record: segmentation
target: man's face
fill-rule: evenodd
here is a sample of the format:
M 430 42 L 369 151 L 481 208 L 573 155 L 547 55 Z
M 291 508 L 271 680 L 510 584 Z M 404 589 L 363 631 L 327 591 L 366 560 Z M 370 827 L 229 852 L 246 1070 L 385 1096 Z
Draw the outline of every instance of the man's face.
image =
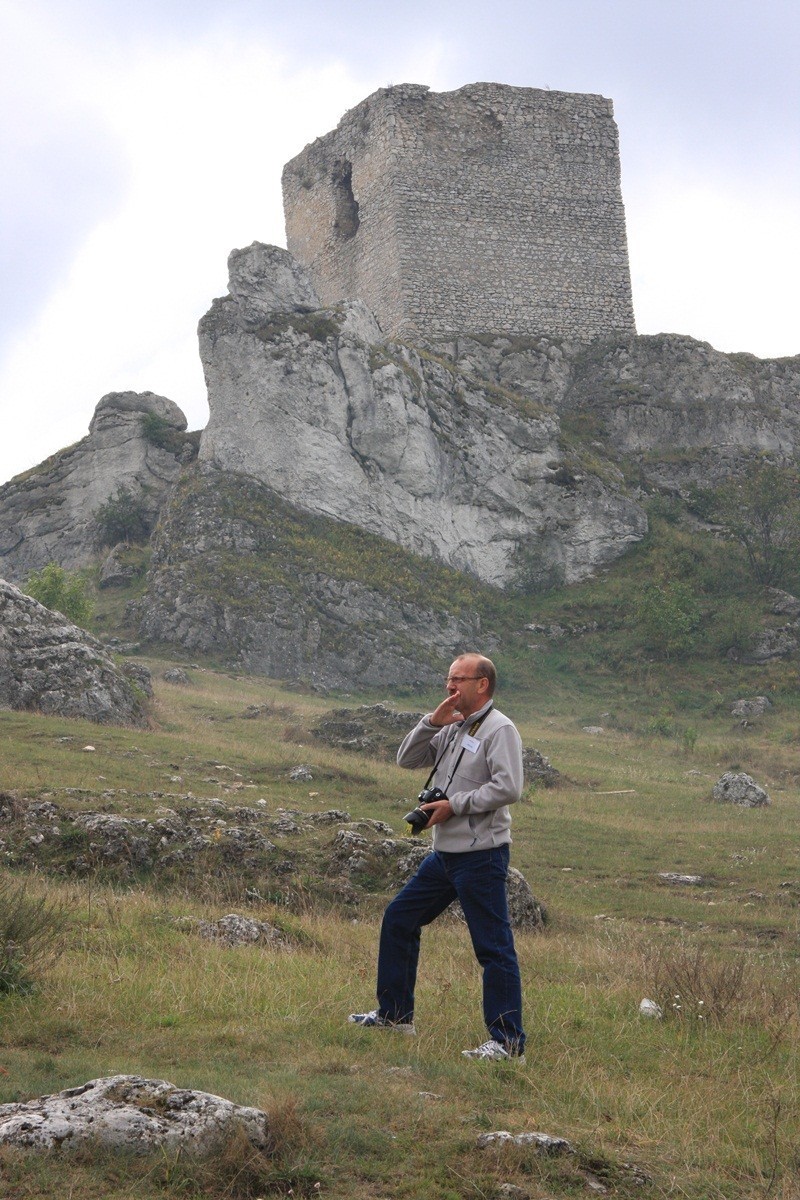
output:
M 468 659 L 458 659 L 451 665 L 446 682 L 447 693 L 451 696 L 458 696 L 458 710 L 464 716 L 468 716 L 482 706 L 486 700 L 486 693 L 487 681 L 476 677 L 476 661 Z

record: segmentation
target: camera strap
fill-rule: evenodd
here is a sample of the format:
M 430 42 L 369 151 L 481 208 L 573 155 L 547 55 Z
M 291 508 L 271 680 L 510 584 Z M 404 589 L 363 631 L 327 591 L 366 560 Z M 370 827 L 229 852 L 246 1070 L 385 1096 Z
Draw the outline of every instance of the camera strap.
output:
M 454 738 L 449 739 L 444 746 L 436 759 L 433 767 L 423 788 L 424 791 L 429 787 L 443 758 L 447 752 L 451 744 L 467 722 L 463 721 L 458 727 Z M 489 715 L 493 708 L 493 704 L 490 704 L 485 713 L 470 725 L 468 735 L 473 737 L 483 722 Z M 445 787 L 443 790 L 446 794 L 458 769 L 461 760 L 465 752 L 463 744 L 454 766 L 451 771 Z

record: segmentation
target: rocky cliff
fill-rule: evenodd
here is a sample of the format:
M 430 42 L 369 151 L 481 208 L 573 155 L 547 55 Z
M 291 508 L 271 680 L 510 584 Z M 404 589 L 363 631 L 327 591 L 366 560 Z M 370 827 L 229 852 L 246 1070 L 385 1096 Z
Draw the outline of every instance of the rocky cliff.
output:
M 216 655 L 239 668 L 277 678 L 303 680 L 316 687 L 383 687 L 390 678 L 395 687 L 414 687 L 440 678 L 456 652 L 469 646 L 491 644 L 492 637 L 477 608 L 491 611 L 491 602 L 475 580 L 465 588 L 463 577 L 353 526 L 301 512 L 259 481 L 206 466 L 186 472 L 166 507 L 154 536 L 147 594 L 135 607 L 141 635 L 147 641 L 181 645 L 191 653 Z
M 118 392 L 101 400 L 86 439 L 0 489 L 0 565 L 14 579 L 52 559 L 69 568 L 86 564 L 96 554 L 93 512 L 122 484 L 145 504 L 156 528 L 147 594 L 137 607 L 142 637 L 217 655 L 253 671 L 330 686 L 380 683 L 388 677 L 410 687 L 437 675 L 448 656 L 470 645 L 492 646 L 492 616 L 507 595 L 580 579 L 620 556 L 647 531 L 644 503 L 652 491 L 682 494 L 742 472 L 759 453 L 792 462 L 800 450 L 800 357 L 773 361 L 720 353 L 681 335 L 619 336 L 582 345 L 549 338 L 473 335 L 413 345 L 385 339 L 372 314 L 358 301 L 323 309 L 306 275 L 286 251 L 257 244 L 231 253 L 229 295 L 215 301 L 198 329 L 212 416 L 201 438 L 198 467 L 181 412 L 162 397 Z M 145 431 L 148 421 L 175 434 L 155 445 Z
M 372 316 L 359 301 L 316 310 L 312 286 L 286 251 L 257 244 L 231 255 L 229 297 L 216 301 L 200 325 L 200 344 L 212 412 L 199 449 L 202 462 L 260 480 L 303 510 L 350 523 L 500 587 L 579 580 L 620 555 L 647 531 L 642 502 L 647 490 L 684 491 L 692 482 L 707 485 L 744 469 L 754 454 L 765 450 L 789 460 L 800 444 L 800 358 L 763 362 L 748 355 L 726 355 L 684 336 L 620 336 L 583 345 L 542 338 L 471 336 L 417 345 L 385 340 Z
M 358 301 L 310 312 L 314 290 L 286 251 L 256 244 L 230 256 L 230 296 L 216 301 L 200 325 L 200 349 L 209 392 L 210 421 L 201 438 L 200 460 L 221 470 L 237 472 L 259 480 L 302 509 L 352 523 L 413 551 L 501 586 L 512 585 L 535 564 L 540 576 L 575 581 L 618 556 L 647 530 L 644 514 L 613 464 L 570 466 L 554 404 L 570 371 L 563 348 L 549 342 L 524 343 L 528 359 L 507 379 L 487 377 L 448 345 L 425 347 L 385 341 L 372 314 Z M 277 277 L 292 282 L 281 290 Z
M 12 581 L 22 581 L 27 574 L 53 560 L 69 570 L 90 564 L 97 553 L 95 511 L 122 487 L 142 506 L 148 522 L 154 526 L 163 496 L 176 482 L 183 462 L 195 453 L 182 411 L 172 401 L 152 393 L 110 393 L 100 400 L 90 423 L 89 436 L 0 487 L 0 573 Z

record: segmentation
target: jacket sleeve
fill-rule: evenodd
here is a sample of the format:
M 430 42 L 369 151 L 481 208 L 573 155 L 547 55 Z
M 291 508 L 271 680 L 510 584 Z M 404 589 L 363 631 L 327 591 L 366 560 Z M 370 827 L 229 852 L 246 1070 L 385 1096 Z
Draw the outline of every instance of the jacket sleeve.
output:
M 404 768 L 413 768 L 427 766 L 432 766 L 441 747 L 441 737 L 449 727 L 443 727 L 433 726 L 430 722 L 427 714 L 410 732 L 403 741 L 397 753 L 397 764 Z
M 509 723 L 498 728 L 487 741 L 486 762 L 491 778 L 470 790 L 465 790 L 458 774 L 447 794 L 455 816 L 464 816 L 489 812 L 514 803 L 520 798 L 523 788 L 523 771 L 521 736 L 513 724 Z

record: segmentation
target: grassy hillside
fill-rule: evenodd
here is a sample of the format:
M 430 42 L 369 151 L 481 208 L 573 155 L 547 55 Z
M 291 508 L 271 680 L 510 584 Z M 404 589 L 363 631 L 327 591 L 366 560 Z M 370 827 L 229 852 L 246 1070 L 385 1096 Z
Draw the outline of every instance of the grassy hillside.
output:
M 624 587 L 611 576 L 581 590 L 518 601 L 516 641 L 501 653 L 506 679 L 501 705 L 563 774 L 562 787 L 527 793 L 515 812 L 513 859 L 551 914 L 545 933 L 518 935 L 530 1042 L 526 1066 L 510 1069 L 463 1060 L 459 1051 L 482 1040 L 477 972 L 464 928 L 442 920 L 424 936 L 416 1039 L 360 1031 L 346 1023 L 347 1012 L 372 1006 L 377 928 L 383 896 L 367 889 L 347 905 L 308 878 L 301 896 L 248 899 L 235 870 L 210 882 L 186 875 L 155 879 L 146 872 L 61 874 L 55 853 L 48 868 L 6 871 L 6 878 L 64 912 L 55 952 L 31 962 L 35 988 L 0 995 L 0 1103 L 34 1097 L 119 1071 L 157 1077 L 265 1108 L 276 1130 L 274 1155 L 255 1163 L 237 1146 L 207 1167 L 165 1155 L 140 1163 L 86 1152 L 66 1162 L 0 1150 L 1 1193 L 8 1200 L 70 1195 L 97 1199 L 318 1195 L 344 1200 L 474 1200 L 501 1196 L 509 1183 L 535 1199 L 586 1195 L 602 1186 L 618 1196 L 712 1198 L 795 1197 L 800 1159 L 798 1057 L 800 960 L 800 798 L 795 667 L 741 668 L 705 644 L 689 656 L 662 659 L 634 636 Z M 164 662 L 149 660 L 157 679 L 152 731 L 111 730 L 29 714 L 0 713 L 0 791 L 15 799 L 149 817 L 179 796 L 219 800 L 223 811 L 264 801 L 266 812 L 347 810 L 353 819 L 386 820 L 400 837 L 403 811 L 422 781 L 389 763 L 323 747 L 309 732 L 323 713 L 344 702 L 213 669 L 191 669 L 188 687 L 161 681 Z M 288 930 L 294 948 L 223 948 L 202 940 L 174 919 L 242 911 Z M 743 811 L 711 802 L 713 781 L 735 765 L 750 772 L 773 796 L 769 808 Z M 569 1139 L 577 1154 L 543 1159 L 528 1149 L 478 1150 L 479 1133 L 542 1131 Z M 728 712 L 733 698 L 769 692 L 775 708 L 744 728 Z M 524 630 L 524 623 L 591 623 L 599 628 L 556 641 Z M 628 586 L 653 574 L 646 547 L 626 564 Z M 664 1005 L 664 1020 L 644 1020 L 637 1008 L 645 995 Z M 275 840 L 309 856 L 320 849 L 276 833 Z M 311 768 L 312 782 L 291 782 L 289 772 L 301 762 Z M 667 872 L 701 876 L 700 885 L 669 884 Z M 720 597 L 698 590 L 708 624 Z M 402 699 L 400 707 L 432 705 L 433 695 Z

